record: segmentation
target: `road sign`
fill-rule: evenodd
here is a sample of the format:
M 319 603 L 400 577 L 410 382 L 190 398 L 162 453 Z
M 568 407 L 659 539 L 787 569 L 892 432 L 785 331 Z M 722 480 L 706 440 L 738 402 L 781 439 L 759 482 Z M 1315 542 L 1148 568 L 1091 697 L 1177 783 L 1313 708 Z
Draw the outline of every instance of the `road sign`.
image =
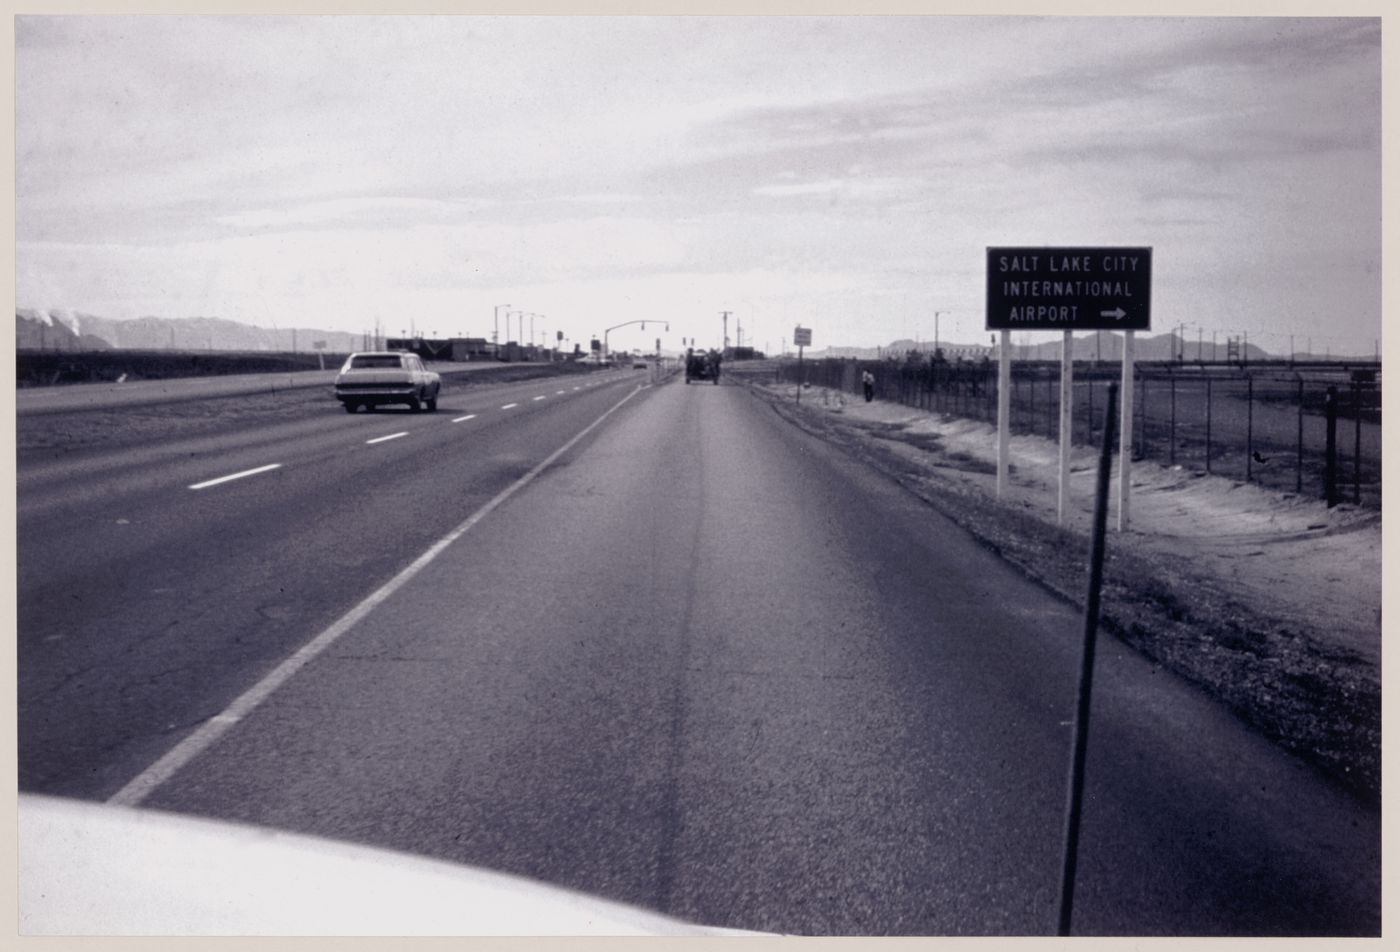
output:
M 1150 330 L 1151 247 L 987 247 L 987 301 L 986 324 L 987 330 Z
M 811 329 L 799 326 L 795 327 L 793 340 L 794 346 L 804 347 L 811 346 Z

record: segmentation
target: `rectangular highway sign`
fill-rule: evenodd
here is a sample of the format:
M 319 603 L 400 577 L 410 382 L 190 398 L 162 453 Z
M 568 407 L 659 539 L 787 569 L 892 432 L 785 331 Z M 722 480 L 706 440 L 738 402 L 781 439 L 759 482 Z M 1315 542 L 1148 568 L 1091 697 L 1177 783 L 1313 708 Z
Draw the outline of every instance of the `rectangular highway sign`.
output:
M 794 331 L 794 337 L 793 341 L 794 345 L 803 347 L 811 345 L 811 329 L 797 326 Z
M 1152 253 L 1151 247 L 987 247 L 987 297 L 986 326 L 988 330 L 1150 330 L 1150 304 Z

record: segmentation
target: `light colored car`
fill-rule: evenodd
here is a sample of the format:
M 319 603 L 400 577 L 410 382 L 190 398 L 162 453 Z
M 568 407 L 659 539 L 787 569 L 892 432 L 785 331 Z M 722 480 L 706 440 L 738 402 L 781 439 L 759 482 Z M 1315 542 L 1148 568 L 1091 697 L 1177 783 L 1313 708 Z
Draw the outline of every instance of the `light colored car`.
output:
M 639 907 L 484 868 L 273 829 L 149 810 L 26 794 L 18 799 L 19 931 L 32 936 L 265 936 L 542 936 L 731 936 L 755 934 L 697 924 Z
M 334 382 L 334 394 L 348 413 L 353 413 L 362 406 L 369 409 L 385 404 L 406 404 L 412 412 L 424 409 L 435 412 L 441 384 L 440 375 L 426 368 L 418 356 L 409 352 L 377 351 L 350 354 Z

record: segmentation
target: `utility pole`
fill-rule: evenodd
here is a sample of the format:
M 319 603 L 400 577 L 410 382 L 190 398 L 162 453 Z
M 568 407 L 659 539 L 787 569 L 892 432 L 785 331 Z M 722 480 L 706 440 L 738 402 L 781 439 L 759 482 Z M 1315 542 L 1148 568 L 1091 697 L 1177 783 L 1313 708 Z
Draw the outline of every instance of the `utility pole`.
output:
M 727 311 L 722 312 L 723 322 L 723 334 L 722 351 L 727 349 L 729 345 L 728 326 L 728 321 L 729 315 L 733 312 Z

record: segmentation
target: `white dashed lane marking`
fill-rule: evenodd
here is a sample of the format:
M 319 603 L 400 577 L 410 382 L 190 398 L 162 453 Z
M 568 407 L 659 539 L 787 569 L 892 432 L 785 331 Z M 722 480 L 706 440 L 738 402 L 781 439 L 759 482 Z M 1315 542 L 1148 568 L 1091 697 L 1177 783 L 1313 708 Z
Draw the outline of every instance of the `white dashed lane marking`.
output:
M 408 435 L 408 431 L 402 431 L 400 432 L 365 441 L 367 445 L 375 444 L 403 437 Z
M 113 795 L 107 802 L 124 806 L 136 806 L 188 764 L 244 720 L 286 682 L 414 578 L 446 549 L 548 468 L 641 390 L 633 390 L 494 497 L 392 578 L 335 622 L 297 650 L 220 712 L 213 715 Z
M 518 403 L 511 403 L 501 407 L 502 410 L 506 410 L 514 408 L 518 406 Z
M 266 472 L 280 468 L 282 464 L 270 464 L 265 466 L 228 475 L 214 479 L 190 485 L 188 488 L 192 490 L 199 490 L 246 477 Z
M 532 397 L 533 401 L 538 401 L 546 399 L 545 395 L 539 395 L 539 396 Z
M 477 414 L 469 414 L 464 416 L 453 419 L 452 422 L 455 423 L 467 421 L 475 418 Z

